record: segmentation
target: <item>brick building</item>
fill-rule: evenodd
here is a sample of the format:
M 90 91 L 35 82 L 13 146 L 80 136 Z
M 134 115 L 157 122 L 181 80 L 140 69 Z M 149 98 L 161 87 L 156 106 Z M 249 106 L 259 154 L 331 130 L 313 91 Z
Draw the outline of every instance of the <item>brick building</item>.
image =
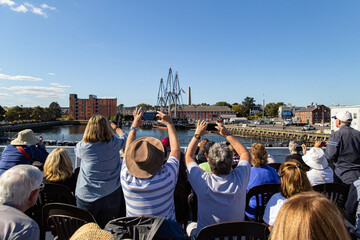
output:
M 326 122 L 330 122 L 330 109 L 327 107 L 323 105 L 313 105 L 305 108 L 303 108 L 295 112 L 296 123 L 297 122 L 311 124 Z
M 69 111 L 74 120 L 87 120 L 94 115 L 97 114 L 103 115 L 104 117 L 108 118 L 112 116 L 116 116 L 117 112 L 117 98 L 99 98 L 95 95 L 89 95 L 89 99 L 79 99 L 76 94 L 70 94 L 69 101 Z
M 184 105 L 186 106 L 181 106 L 178 111 L 178 116 L 181 118 L 185 118 L 189 120 L 191 122 L 196 121 L 200 119 L 203 119 L 207 121 L 215 121 L 221 117 L 222 115 L 233 116 L 231 117 L 236 117 L 236 115 L 235 111 L 230 108 L 226 106 L 202 106 L 188 105 Z

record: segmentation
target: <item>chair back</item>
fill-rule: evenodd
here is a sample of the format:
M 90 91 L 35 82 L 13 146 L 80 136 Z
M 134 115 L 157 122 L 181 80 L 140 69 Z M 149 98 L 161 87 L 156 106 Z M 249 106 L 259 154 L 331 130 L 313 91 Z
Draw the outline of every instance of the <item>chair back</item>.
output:
M 339 208 L 342 213 L 344 213 L 345 205 L 347 199 L 348 193 L 348 188 L 346 185 L 339 183 L 324 183 L 326 184 L 321 184 L 313 186 L 313 190 L 320 193 L 324 194 L 327 198 L 335 203 Z
M 275 183 L 270 183 L 266 184 L 263 184 L 256 186 L 252 188 L 247 192 L 246 199 L 246 206 L 249 206 L 250 199 L 255 196 L 256 202 L 255 215 L 255 219 L 254 219 L 256 222 L 263 223 L 263 216 L 266 206 L 272 195 L 278 192 L 280 192 L 280 188 L 281 184 Z
M 42 210 L 42 217 L 45 228 L 50 230 L 57 235 L 59 240 L 68 240 L 75 232 L 79 228 L 83 225 L 90 222 L 97 222 L 91 213 L 85 210 L 81 209 L 69 204 L 57 203 L 49 203 L 44 206 Z
M 198 203 L 197 198 L 197 196 L 194 192 L 188 195 L 188 207 L 189 211 L 191 214 L 191 221 L 196 222 L 197 222 Z
M 70 189 L 66 186 L 61 184 L 51 183 L 46 183 L 44 189 L 40 192 L 39 197 L 37 203 L 39 205 L 44 206 L 45 204 L 57 202 L 61 203 L 65 203 L 75 205 L 76 200 Z
M 225 223 L 221 223 L 208 226 L 200 230 L 196 239 L 199 240 L 206 240 L 217 239 L 222 240 L 226 239 L 231 240 L 235 237 L 238 239 L 242 239 L 241 237 L 245 237 L 244 239 L 251 240 L 255 239 L 264 240 L 268 239 L 270 233 L 268 228 L 265 224 L 254 222 L 227 222 Z
M 185 230 L 189 219 L 189 211 L 187 201 L 187 197 L 188 197 L 185 190 L 181 185 L 177 184 L 174 191 L 174 198 L 175 212 L 176 220 Z

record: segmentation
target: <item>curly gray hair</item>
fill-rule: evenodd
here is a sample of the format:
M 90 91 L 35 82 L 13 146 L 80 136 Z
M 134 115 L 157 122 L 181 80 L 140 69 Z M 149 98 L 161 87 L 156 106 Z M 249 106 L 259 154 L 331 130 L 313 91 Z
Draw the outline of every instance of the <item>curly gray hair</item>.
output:
M 209 152 L 209 156 L 208 154 L 210 168 L 212 172 L 216 175 L 226 175 L 230 173 L 232 165 L 233 158 L 233 154 L 231 150 L 226 144 L 220 143 L 216 143 L 210 148 Z

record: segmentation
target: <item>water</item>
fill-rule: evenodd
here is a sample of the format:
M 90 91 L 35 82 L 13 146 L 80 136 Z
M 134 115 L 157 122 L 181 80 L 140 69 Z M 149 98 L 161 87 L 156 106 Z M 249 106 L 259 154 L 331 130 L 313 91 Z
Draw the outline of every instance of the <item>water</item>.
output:
M 41 130 L 35 132 L 36 136 L 42 136 L 44 140 L 65 141 L 81 141 L 86 125 L 70 125 L 68 126 L 54 126 L 50 128 Z M 161 139 L 168 136 L 167 130 L 159 129 L 155 128 L 149 129 L 144 129 L 138 128 L 137 133 L 137 138 L 147 136 L 151 136 L 156 138 Z M 178 129 L 177 131 L 181 147 L 185 149 L 192 138 L 194 134 L 195 130 L 182 130 Z M 275 157 L 276 162 L 283 162 L 285 157 L 290 152 L 285 148 L 267 148 L 269 154 Z M 256 142 L 260 142 L 263 144 L 271 144 L 274 146 L 279 146 L 279 143 L 267 140 L 268 139 L 261 139 L 259 140 L 237 137 L 238 140 L 247 147 L 250 147 L 252 143 Z M 201 138 L 206 138 L 212 141 L 217 142 L 226 141 L 226 139 L 216 134 L 209 133 Z M 124 132 L 129 133 L 129 127 L 123 127 Z M 72 149 L 70 146 L 69 151 L 72 155 L 73 153 Z M 49 152 L 54 148 L 48 147 Z M 7 145 L 9 143 L 3 143 L 3 145 Z

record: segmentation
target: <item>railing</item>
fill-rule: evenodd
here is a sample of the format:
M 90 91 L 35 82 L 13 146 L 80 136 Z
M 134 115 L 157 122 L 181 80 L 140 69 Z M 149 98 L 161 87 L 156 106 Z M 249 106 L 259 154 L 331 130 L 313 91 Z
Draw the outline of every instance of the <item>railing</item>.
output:
M 275 161 L 275 162 L 280 163 L 284 162 L 286 156 L 289 155 L 289 151 L 287 147 L 266 147 L 267 152 L 268 152 Z M 80 166 L 80 162 L 78 158 L 76 156 L 74 150 L 75 146 L 45 146 L 49 153 L 50 152 L 58 148 L 62 148 L 66 149 L 69 153 L 73 163 L 74 168 L 76 168 Z M 7 145 L 0 145 L 0 151 L 1 153 L 6 146 Z M 181 152 L 185 153 L 187 149 L 187 147 L 181 147 Z M 247 147 L 248 150 L 251 147 Z

